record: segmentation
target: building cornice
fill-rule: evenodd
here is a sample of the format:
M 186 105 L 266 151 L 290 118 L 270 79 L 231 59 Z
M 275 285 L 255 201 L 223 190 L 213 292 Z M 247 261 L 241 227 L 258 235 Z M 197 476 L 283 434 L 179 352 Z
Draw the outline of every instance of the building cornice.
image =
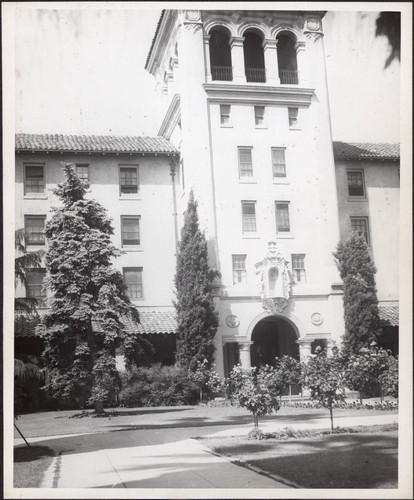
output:
M 169 40 L 178 14 L 178 10 L 164 10 L 161 15 L 148 55 L 145 67 L 152 75 L 155 75 L 156 67 L 160 60 L 162 52 L 164 51 L 165 47 Z
M 206 92 L 208 101 L 215 102 L 274 105 L 292 105 L 309 107 L 314 93 L 314 89 L 295 86 L 281 86 L 275 87 L 255 85 L 238 85 L 215 83 L 208 83 L 203 85 Z
M 180 95 L 175 93 L 165 116 L 158 133 L 159 136 L 162 136 L 169 140 L 180 118 Z

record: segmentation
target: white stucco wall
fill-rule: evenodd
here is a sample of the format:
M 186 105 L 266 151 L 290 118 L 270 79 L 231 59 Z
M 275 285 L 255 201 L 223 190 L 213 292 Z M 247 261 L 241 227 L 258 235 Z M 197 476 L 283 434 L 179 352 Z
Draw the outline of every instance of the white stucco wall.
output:
M 123 267 L 143 267 L 143 298 L 134 302 L 140 307 L 171 307 L 173 280 L 175 269 L 175 242 L 173 212 L 173 203 L 169 159 L 161 157 L 129 155 L 71 154 L 19 153 L 16 158 L 16 229 L 24 227 L 24 215 L 46 215 L 50 217 L 49 207 L 57 206 L 59 201 L 52 191 L 63 179 L 61 161 L 89 164 L 91 186 L 87 196 L 95 199 L 105 207 L 113 221 L 114 233 L 112 239 L 115 246 L 121 249 L 121 215 L 140 215 L 140 249 L 126 251 L 123 255 L 114 261 L 114 266 L 121 271 Z M 46 189 L 43 199 L 23 194 L 23 164 L 35 162 L 45 165 Z M 119 190 L 119 164 L 126 165 L 139 165 L 139 195 L 131 199 L 121 198 Z M 40 247 L 30 247 L 34 250 Z
M 399 236 L 400 232 L 399 219 L 399 162 L 381 161 L 337 161 L 336 169 L 338 200 L 338 209 L 340 218 L 341 238 L 346 240 L 351 229 L 350 222 L 350 216 L 359 216 L 368 217 L 370 246 L 371 255 L 377 268 L 376 281 L 379 301 L 398 301 L 399 271 Z M 363 171 L 366 191 L 366 196 L 359 200 L 348 197 L 347 180 L 347 169 Z

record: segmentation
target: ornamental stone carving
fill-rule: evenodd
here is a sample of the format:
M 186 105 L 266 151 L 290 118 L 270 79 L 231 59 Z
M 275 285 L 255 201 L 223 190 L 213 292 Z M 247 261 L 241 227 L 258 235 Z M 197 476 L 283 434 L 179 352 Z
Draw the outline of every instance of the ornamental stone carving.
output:
M 307 29 L 310 31 L 318 31 L 320 28 L 320 20 L 314 17 L 309 17 L 307 20 Z
M 187 10 L 186 13 L 186 18 L 187 20 L 192 22 L 196 21 L 200 21 L 200 11 L 198 10 Z
M 264 259 L 260 262 L 256 264 L 256 273 L 259 278 L 259 286 L 262 305 L 264 309 L 273 313 L 278 313 L 283 311 L 287 304 L 290 297 L 291 287 L 291 283 L 290 274 L 287 266 L 288 262 L 278 250 L 276 242 L 272 241 L 268 243 L 268 250 Z

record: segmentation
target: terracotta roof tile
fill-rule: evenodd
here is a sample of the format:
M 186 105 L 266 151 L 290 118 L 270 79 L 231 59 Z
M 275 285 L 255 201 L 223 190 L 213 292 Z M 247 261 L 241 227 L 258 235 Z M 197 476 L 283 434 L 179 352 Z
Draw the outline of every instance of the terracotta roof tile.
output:
M 357 160 L 370 159 L 399 160 L 400 156 L 400 144 L 360 143 L 349 143 L 334 141 L 333 145 L 334 149 L 334 155 L 335 159 Z
M 132 333 L 145 334 L 158 334 L 156 333 L 172 334 L 176 333 L 177 325 L 174 312 L 166 311 L 139 311 L 140 323 L 137 323 L 129 317 L 124 317 L 122 320 L 127 329 Z M 92 321 L 93 329 L 98 332 L 101 328 L 100 321 L 96 319 Z
M 169 154 L 177 154 L 178 150 L 167 140 L 163 137 L 127 136 L 106 136 L 84 135 L 41 134 L 16 134 L 15 141 L 15 149 L 22 151 L 27 150 L 34 151 L 88 152 L 129 153 L 146 153 Z
M 399 306 L 397 305 L 379 305 L 379 310 L 380 318 L 385 321 L 389 323 L 392 326 L 398 326 L 399 324 Z

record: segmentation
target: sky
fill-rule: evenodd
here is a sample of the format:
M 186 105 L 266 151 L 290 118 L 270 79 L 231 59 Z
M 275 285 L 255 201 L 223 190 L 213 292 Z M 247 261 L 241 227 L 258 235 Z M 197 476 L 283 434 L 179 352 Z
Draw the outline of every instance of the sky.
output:
M 155 80 L 144 68 L 146 58 L 161 10 L 148 10 L 141 1 L 136 3 L 141 10 L 125 9 L 109 10 L 105 8 L 65 10 L 61 8 L 53 10 L 35 9 L 28 4 L 17 4 L 15 24 L 15 115 L 17 132 L 34 133 L 141 135 L 157 135 L 163 116 L 162 97 L 155 93 Z M 334 140 L 357 142 L 399 142 L 399 107 L 400 65 L 396 60 L 385 70 L 384 66 L 389 50 L 386 38 L 375 36 L 375 22 L 378 12 L 328 12 L 324 19 L 324 38 L 333 135 Z

